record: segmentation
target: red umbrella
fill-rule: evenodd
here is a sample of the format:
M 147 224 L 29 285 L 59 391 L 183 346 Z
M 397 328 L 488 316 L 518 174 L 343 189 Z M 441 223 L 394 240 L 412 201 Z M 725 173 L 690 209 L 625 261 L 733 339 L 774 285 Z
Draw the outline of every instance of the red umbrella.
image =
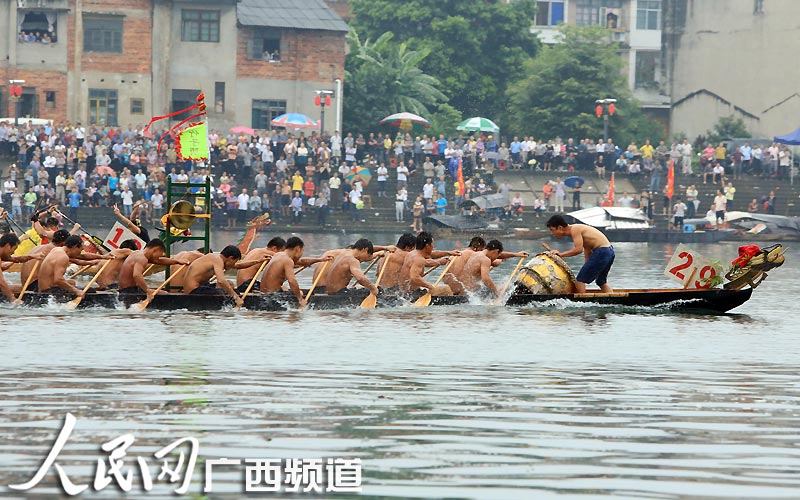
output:
M 230 132 L 236 134 L 240 134 L 253 135 L 257 132 L 253 129 L 245 126 L 237 126 L 230 129 Z

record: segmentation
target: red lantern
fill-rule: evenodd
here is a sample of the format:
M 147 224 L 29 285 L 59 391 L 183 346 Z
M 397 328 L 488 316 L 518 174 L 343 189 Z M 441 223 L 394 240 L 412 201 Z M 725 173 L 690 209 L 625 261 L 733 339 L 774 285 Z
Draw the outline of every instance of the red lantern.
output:
M 320 106 L 321 104 L 321 99 L 319 95 L 316 95 L 314 101 L 314 102 L 316 106 Z
M 331 99 L 330 95 L 326 95 L 325 100 L 325 105 L 327 106 L 331 106 Z
M 603 112 L 603 108 L 601 105 L 597 105 L 595 111 L 598 118 L 602 116 Z
M 13 97 L 21 97 L 23 92 L 23 90 L 22 86 L 14 85 L 13 84 L 10 88 L 10 95 Z
M 608 107 L 609 115 L 613 116 L 615 112 L 616 108 L 614 103 L 611 103 Z

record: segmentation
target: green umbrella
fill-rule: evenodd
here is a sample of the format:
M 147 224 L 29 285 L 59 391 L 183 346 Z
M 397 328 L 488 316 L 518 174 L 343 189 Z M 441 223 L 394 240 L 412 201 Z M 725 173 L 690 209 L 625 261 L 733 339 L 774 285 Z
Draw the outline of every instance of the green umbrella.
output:
M 462 122 L 457 126 L 457 130 L 464 131 L 480 131 L 498 133 L 500 128 L 492 121 L 486 118 L 480 117 L 472 117 Z

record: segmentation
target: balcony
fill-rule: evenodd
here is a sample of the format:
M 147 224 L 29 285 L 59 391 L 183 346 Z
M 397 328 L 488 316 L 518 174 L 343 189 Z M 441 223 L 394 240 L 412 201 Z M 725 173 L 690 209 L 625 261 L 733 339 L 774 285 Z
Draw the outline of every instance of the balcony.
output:
M 18 66 L 24 66 L 28 69 L 54 71 L 67 71 L 67 51 L 66 42 L 49 43 L 35 42 L 17 42 L 16 61 Z

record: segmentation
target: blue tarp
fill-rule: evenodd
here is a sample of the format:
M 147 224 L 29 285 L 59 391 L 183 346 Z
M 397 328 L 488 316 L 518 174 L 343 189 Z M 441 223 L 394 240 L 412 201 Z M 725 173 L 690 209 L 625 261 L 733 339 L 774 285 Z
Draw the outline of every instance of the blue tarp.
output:
M 800 145 L 800 128 L 786 135 L 782 136 L 775 136 L 774 139 L 776 142 L 789 145 Z

